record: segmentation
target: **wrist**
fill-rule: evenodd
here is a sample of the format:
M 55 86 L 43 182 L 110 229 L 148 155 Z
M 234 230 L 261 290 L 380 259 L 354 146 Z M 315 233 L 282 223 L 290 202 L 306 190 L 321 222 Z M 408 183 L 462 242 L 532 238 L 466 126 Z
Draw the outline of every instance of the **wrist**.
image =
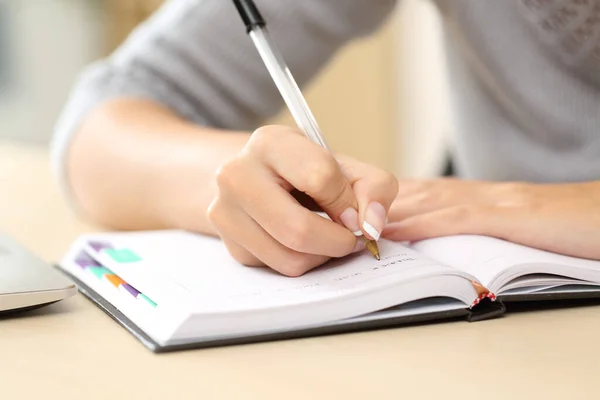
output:
M 196 136 L 192 138 L 186 143 L 181 143 L 181 149 L 173 160 L 175 165 L 171 164 L 163 169 L 164 173 L 160 178 L 163 182 L 157 186 L 168 188 L 160 192 L 157 210 L 165 226 L 175 229 L 181 229 L 216 236 L 216 232 L 206 216 L 207 210 L 217 193 L 216 174 L 221 165 L 237 155 L 244 147 L 250 137 L 250 133 L 240 132 L 208 131 L 200 129 Z

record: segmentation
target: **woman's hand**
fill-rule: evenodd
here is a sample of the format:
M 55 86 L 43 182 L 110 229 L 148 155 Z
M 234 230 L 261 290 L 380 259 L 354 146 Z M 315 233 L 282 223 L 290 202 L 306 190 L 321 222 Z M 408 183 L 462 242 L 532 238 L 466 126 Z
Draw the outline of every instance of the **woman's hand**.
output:
M 400 241 L 413 241 L 440 236 L 459 234 L 477 234 L 491 236 L 541 249 L 582 258 L 600 259 L 600 182 L 569 184 L 547 184 L 499 183 L 441 179 L 428 181 L 399 181 L 399 195 L 389 211 L 389 224 L 382 235 L 387 238 Z
M 388 210 L 397 193 L 398 181 L 393 175 L 377 168 L 348 158 L 335 158 L 325 149 L 311 142 L 297 131 L 286 127 L 272 126 L 257 130 L 239 155 L 222 166 L 217 175 L 218 193 L 208 209 L 208 218 L 215 227 L 231 255 L 240 263 L 251 266 L 268 266 L 285 275 L 298 276 L 334 257 L 341 257 L 360 249 L 362 242 L 355 236 L 363 233 L 369 238 L 377 240 L 384 227 Z M 294 197 L 296 191 L 314 201 L 332 220 L 326 219 L 299 203 L 300 196 Z

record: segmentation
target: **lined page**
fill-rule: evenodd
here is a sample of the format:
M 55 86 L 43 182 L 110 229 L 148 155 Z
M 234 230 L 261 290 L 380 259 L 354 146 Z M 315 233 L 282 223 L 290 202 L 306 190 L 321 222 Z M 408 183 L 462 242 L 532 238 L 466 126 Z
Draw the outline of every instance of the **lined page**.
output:
M 121 262 L 102 249 L 96 254 L 106 266 L 140 290 L 162 303 L 183 301 L 211 310 L 240 306 L 253 307 L 281 306 L 332 298 L 350 293 L 356 294 L 433 275 L 466 275 L 465 273 L 436 262 L 399 243 L 384 241 L 379 242 L 382 257 L 382 261 L 375 260 L 368 252 L 333 261 L 322 267 L 296 278 L 285 277 L 267 268 L 253 268 L 240 265 L 230 257 L 222 243 L 216 239 L 179 231 L 163 231 L 143 233 L 126 233 L 98 236 L 87 240 L 103 241 L 118 251 L 112 253 L 128 254 L 129 260 Z
M 484 285 L 492 289 L 494 279 L 502 273 L 517 265 L 530 264 L 547 264 L 579 268 L 589 271 L 600 272 L 600 262 L 596 261 L 575 258 L 531 248 L 495 238 L 475 235 L 458 235 L 425 240 L 411 245 L 413 249 L 443 263 L 465 271 L 473 275 Z

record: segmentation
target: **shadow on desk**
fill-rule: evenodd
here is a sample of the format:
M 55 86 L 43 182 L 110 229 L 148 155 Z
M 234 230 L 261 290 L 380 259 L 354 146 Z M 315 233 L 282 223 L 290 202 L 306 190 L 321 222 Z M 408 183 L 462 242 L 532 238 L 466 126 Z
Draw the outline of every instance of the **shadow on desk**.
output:
M 507 313 L 521 313 L 545 311 L 559 310 L 564 309 L 600 306 L 600 298 L 583 298 L 579 299 L 562 299 L 538 301 L 509 302 L 505 304 Z M 73 307 L 69 307 L 64 300 L 55 303 L 41 306 L 36 306 L 26 309 L 14 311 L 0 312 L 0 321 L 12 319 L 19 319 L 61 314 L 69 314 L 73 312 Z M 422 325 L 440 323 L 435 321 L 417 321 L 406 325 Z M 461 321 L 461 318 L 456 319 Z
M 64 300 L 53 303 L 44 305 L 39 305 L 12 311 L 0 311 L 0 322 L 7 320 L 18 319 L 32 318 L 51 315 L 66 314 L 73 312 L 73 308 L 66 305 Z
M 87 298 L 80 298 L 84 303 L 77 302 L 67 299 L 56 303 L 32 310 L 9 313 L 0 313 L 0 326 L 19 321 L 28 321 L 38 325 L 34 318 L 68 320 L 67 327 L 87 319 L 81 313 L 83 304 L 89 302 Z M 464 317 L 451 317 L 440 320 L 432 319 L 422 319 L 417 317 L 410 321 L 406 321 L 396 324 L 388 322 L 372 325 L 368 327 L 358 327 L 345 332 L 329 331 L 320 328 L 314 332 L 307 331 L 302 335 L 297 336 L 275 335 L 271 337 L 268 335 L 257 342 L 277 342 L 292 339 L 299 340 L 316 336 L 335 336 L 350 335 L 362 332 L 369 332 L 399 329 L 408 329 L 441 324 L 445 325 L 459 323 L 465 323 Z M 573 309 L 587 309 L 600 306 L 600 298 L 581 298 L 579 299 L 564 299 L 537 301 L 510 302 L 505 304 L 506 314 L 480 323 L 492 322 L 496 320 L 529 313 L 535 314 Z M 155 353 L 169 352 L 183 350 L 200 349 L 204 347 L 221 347 L 231 345 L 253 345 L 256 341 L 248 337 L 248 340 L 240 340 L 235 343 L 215 343 L 211 345 L 190 347 L 186 345 L 178 346 L 163 350 L 153 349 Z M 113 325 L 106 325 L 107 329 L 121 330 L 122 328 L 118 322 Z M 108 315 L 114 319 L 114 315 Z

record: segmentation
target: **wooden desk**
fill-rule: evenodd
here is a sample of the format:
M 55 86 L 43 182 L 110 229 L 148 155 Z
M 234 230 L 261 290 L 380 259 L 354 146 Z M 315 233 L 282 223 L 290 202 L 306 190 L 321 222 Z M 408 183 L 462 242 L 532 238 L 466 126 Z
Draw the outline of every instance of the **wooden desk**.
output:
M 476 323 L 458 322 L 307 339 L 154 355 L 81 295 L 23 317 L 0 320 L 0 395 L 2 399 L 32 398 L 69 399 L 73 398 L 100 399 L 205 399 L 220 398 L 267 399 L 358 398 L 362 399 L 403 398 L 511 399 L 538 398 L 542 399 L 600 398 L 600 306 L 516 314 L 491 321 Z M 0 227 L 49 261 L 58 260 L 76 235 L 94 229 L 77 221 L 65 207 L 51 178 L 46 151 L 0 143 Z

